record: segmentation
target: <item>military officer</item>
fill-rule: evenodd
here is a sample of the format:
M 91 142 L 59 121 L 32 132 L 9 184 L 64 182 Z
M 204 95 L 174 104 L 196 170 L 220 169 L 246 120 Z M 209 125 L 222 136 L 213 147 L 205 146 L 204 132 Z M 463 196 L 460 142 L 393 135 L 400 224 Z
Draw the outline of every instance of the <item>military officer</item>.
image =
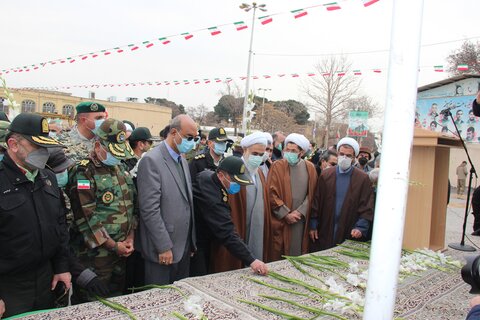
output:
M 221 128 L 213 128 L 209 133 L 207 143 L 207 147 L 204 152 L 194 157 L 189 164 L 189 168 L 191 177 L 193 183 L 198 173 L 202 172 L 206 169 L 214 171 L 218 166 L 219 162 L 223 159 L 223 156 L 226 150 L 227 142 L 231 141 L 228 137 L 224 128 L 220 127 Z
M 211 248 L 217 248 L 223 245 L 234 256 L 246 265 L 251 267 L 254 272 L 263 275 L 267 274 L 268 270 L 267 266 L 261 261 L 254 258 L 252 253 L 236 231 L 231 216 L 231 209 L 228 203 L 228 195 L 240 192 L 240 185 L 249 185 L 253 183 L 241 158 L 231 156 L 221 161 L 216 171 L 206 170 L 198 174 L 197 179 L 193 185 L 194 208 L 197 232 L 197 250 L 194 261 L 192 259 L 190 271 L 192 276 L 198 276 L 207 274 L 215 271 L 210 268 L 215 258 L 215 252 L 211 252 Z
M 136 167 L 138 162 L 141 158 L 144 153 L 151 149 L 153 142 L 153 138 L 149 129 L 145 127 L 139 127 L 134 129 L 128 140 L 129 143 L 134 153 L 134 157 L 125 160 L 125 164 L 126 164 L 130 173 L 134 176 L 136 176 L 136 170 L 132 171 Z
M 126 166 L 120 161 L 133 156 L 133 152 L 130 146 L 126 141 L 126 129 L 123 122 L 113 119 L 107 119 L 101 124 L 96 133 L 97 137 L 89 157 L 80 161 L 78 165 L 69 172 L 69 183 L 67 188 L 71 201 L 74 218 L 74 231 L 70 243 L 81 263 L 92 270 L 108 287 L 110 292 L 108 296 L 120 295 L 124 289 L 125 277 L 125 259 L 133 252 L 134 240 L 134 230 L 136 226 L 136 215 L 135 211 L 136 191 L 131 177 L 128 172 Z M 90 296 L 83 291 L 74 289 L 74 294 L 72 298 L 75 302 L 91 300 Z
M 48 121 L 43 117 L 32 113 L 21 113 L 12 122 L 5 138 L 7 149 L 3 159 L 0 164 L 0 318 L 35 310 L 52 308 L 54 304 L 54 295 L 52 291 L 58 285 L 65 295 L 70 286 L 71 276 L 68 270 L 68 234 L 58 186 L 55 174 L 44 168 L 49 155 L 47 148 L 60 146 L 59 142 L 49 137 Z
M 76 107 L 76 117 L 75 115 L 76 125 L 71 129 L 73 130 L 63 132 L 57 135 L 59 141 L 67 147 L 66 153 L 68 157 L 77 162 L 78 161 L 86 158 L 92 148 L 92 145 L 94 141 L 96 131 L 100 125 L 106 118 L 107 115 L 105 107 L 100 103 L 88 101 L 80 102 Z

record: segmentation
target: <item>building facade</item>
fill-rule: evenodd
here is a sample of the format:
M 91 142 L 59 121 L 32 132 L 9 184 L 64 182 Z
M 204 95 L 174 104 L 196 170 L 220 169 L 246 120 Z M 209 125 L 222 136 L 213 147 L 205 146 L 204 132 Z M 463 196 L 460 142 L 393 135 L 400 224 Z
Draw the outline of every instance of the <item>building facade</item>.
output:
M 23 89 L 10 89 L 16 102 L 20 105 L 21 112 L 35 112 L 40 113 L 48 118 L 55 119 L 61 119 L 64 125 L 72 125 L 75 114 L 75 106 L 82 101 L 97 101 L 105 106 L 109 117 L 121 120 L 129 120 L 137 126 L 146 127 L 150 129 L 152 135 L 156 136 L 169 122 L 172 116 L 172 110 L 167 107 L 152 104 L 133 102 L 117 102 L 77 97 L 67 93 L 54 91 Z M 9 113 L 9 106 L 5 104 L 0 104 L 0 110 Z M 5 98 L 0 95 L 0 100 Z

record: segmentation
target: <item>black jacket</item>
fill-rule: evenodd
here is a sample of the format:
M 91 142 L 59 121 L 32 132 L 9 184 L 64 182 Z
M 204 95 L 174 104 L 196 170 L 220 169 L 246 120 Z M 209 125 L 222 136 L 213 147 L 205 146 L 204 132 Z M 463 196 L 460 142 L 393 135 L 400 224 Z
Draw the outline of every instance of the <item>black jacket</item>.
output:
M 191 177 L 192 183 L 196 180 L 197 175 L 207 169 L 213 171 L 215 171 L 217 168 L 212 157 L 208 148 L 206 148 L 204 152 L 196 156 L 190 161 L 189 165 L 189 169 Z
M 209 171 L 204 171 L 197 175 L 197 179 L 193 186 L 193 192 L 196 224 L 197 230 L 197 247 L 200 249 L 209 250 L 212 241 L 216 241 L 227 248 L 230 253 L 247 265 L 250 265 L 255 260 L 247 246 L 237 233 L 230 214 L 230 209 L 228 202 L 227 194 L 223 188 L 215 172 Z
M 34 183 L 30 182 L 19 168 L 6 153 L 0 164 L 0 275 L 4 276 L 33 271 L 41 264 L 51 262 L 54 274 L 68 272 L 68 234 L 64 211 L 60 198 L 60 193 L 55 176 L 50 170 L 39 170 Z

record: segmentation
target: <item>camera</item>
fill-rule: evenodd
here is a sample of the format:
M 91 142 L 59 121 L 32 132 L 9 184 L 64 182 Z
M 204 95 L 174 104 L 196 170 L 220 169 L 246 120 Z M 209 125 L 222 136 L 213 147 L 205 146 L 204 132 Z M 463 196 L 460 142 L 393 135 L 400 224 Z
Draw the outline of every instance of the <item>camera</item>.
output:
M 466 257 L 467 263 L 462 267 L 461 272 L 462 277 L 464 281 L 471 286 L 470 294 L 476 294 L 480 293 L 480 256 L 470 256 Z

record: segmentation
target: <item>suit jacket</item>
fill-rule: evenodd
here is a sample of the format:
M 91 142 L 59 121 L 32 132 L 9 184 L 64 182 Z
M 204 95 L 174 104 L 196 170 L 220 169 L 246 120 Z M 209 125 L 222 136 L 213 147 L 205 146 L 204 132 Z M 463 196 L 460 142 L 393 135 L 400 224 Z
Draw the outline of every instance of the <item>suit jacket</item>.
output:
M 153 262 L 158 262 L 158 254 L 169 250 L 173 251 L 173 263 L 179 262 L 183 255 L 188 241 L 192 244 L 191 250 L 195 250 L 195 229 L 193 211 L 193 201 L 191 181 L 187 162 L 182 156 L 181 161 L 186 182 L 186 187 L 181 178 L 175 162 L 169 153 L 165 141 L 144 155 L 139 165 L 137 178 L 139 206 L 139 227 L 136 244 L 143 257 Z

